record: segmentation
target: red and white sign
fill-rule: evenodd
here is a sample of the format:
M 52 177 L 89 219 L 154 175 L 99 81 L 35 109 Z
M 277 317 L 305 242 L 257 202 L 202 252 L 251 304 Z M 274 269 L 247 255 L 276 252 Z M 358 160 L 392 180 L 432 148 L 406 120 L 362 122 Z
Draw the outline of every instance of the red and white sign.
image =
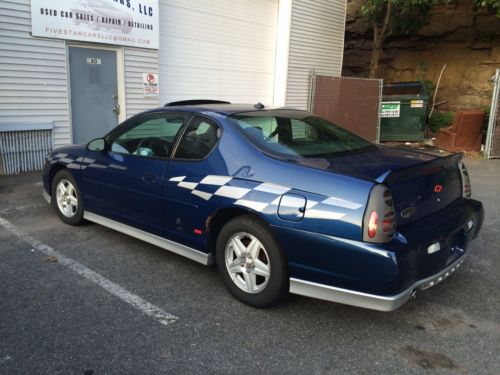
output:
M 147 83 L 152 84 L 150 83 L 155 83 L 155 75 L 151 73 L 147 73 L 146 77 Z
M 159 95 L 159 91 L 158 74 L 147 72 L 148 73 L 143 73 L 143 93 L 145 97 L 158 97 Z

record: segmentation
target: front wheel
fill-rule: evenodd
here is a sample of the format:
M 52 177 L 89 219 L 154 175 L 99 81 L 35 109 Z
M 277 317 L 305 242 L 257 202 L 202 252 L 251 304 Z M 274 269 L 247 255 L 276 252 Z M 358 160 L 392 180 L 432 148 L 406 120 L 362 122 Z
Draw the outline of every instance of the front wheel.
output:
M 57 173 L 54 178 L 52 184 L 51 200 L 53 208 L 64 223 L 72 225 L 79 225 L 83 223 L 83 205 L 81 197 L 73 177 L 68 171 L 62 170 Z
M 245 215 L 236 218 L 227 223 L 222 229 L 217 239 L 216 258 L 218 268 L 224 283 L 233 296 L 246 304 L 257 307 L 268 307 L 276 304 L 288 295 L 289 279 L 286 259 L 278 243 L 267 226 L 251 215 Z

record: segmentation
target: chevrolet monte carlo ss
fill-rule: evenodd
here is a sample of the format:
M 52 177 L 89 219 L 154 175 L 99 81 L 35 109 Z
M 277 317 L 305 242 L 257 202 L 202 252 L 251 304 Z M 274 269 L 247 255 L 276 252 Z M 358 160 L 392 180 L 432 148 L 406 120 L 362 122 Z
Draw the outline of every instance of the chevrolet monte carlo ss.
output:
M 392 311 L 410 299 L 417 291 L 433 286 L 452 274 L 463 262 L 470 243 L 478 234 L 484 217 L 482 203 L 472 199 L 469 177 L 460 153 L 442 157 L 372 144 L 325 120 L 305 111 L 282 108 L 266 109 L 262 104 L 248 105 L 188 101 L 175 103 L 139 114 L 127 120 L 105 136 L 87 144 L 58 148 L 47 156 L 43 175 L 44 195 L 63 222 L 73 225 L 91 221 L 135 237 L 206 265 L 216 263 L 224 284 L 237 299 L 252 306 L 263 307 L 274 305 L 291 293 L 382 311 Z

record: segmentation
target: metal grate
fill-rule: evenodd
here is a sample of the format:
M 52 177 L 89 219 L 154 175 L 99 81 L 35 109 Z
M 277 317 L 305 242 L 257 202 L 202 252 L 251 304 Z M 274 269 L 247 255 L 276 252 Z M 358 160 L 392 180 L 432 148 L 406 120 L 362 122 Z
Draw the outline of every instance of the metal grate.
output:
M 52 123 L 38 124 L 0 124 L 0 156 L 2 160 L 3 173 L 7 175 L 23 172 L 38 170 L 43 169 L 44 158 L 52 149 Z
M 490 114 L 489 119 L 486 143 L 485 148 L 485 153 L 487 158 L 500 158 L 500 69 L 497 69 L 494 77 L 493 75 L 492 81 L 494 86 L 493 91 Z
M 345 77 L 338 77 L 314 75 L 312 79 L 312 101 L 313 105 L 312 112 L 327 119 L 368 140 L 375 142 L 379 142 L 380 125 L 380 118 L 379 114 L 382 95 L 383 80 Z

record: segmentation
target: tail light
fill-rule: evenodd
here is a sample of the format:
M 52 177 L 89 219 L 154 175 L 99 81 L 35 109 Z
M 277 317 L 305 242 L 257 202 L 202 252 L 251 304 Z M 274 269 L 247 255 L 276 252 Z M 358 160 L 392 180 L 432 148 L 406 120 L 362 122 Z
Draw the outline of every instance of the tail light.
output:
M 376 211 L 372 211 L 370 214 L 369 218 L 368 227 L 368 233 L 367 231 L 368 237 L 373 239 L 376 235 L 378 228 L 378 216 Z
M 382 243 L 389 242 L 394 237 L 395 229 L 395 214 L 392 196 L 387 186 L 380 184 L 373 187 L 369 197 L 368 202 L 363 221 L 363 240 L 367 242 L 378 243 Z
M 467 169 L 465 165 L 461 160 L 459 163 L 459 168 L 461 176 L 462 184 L 463 197 L 467 199 L 471 199 L 471 187 L 470 178 Z

